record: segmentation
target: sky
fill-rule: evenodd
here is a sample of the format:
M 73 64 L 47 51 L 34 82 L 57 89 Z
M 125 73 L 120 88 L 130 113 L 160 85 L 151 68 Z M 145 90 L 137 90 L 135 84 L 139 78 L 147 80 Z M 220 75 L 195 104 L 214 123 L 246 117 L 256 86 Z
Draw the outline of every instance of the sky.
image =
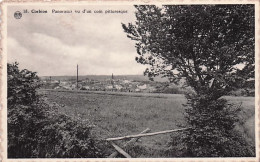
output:
M 142 75 L 146 67 L 136 62 L 135 58 L 137 55 L 135 47 L 135 42 L 129 39 L 124 32 L 122 28 L 121 23 L 135 22 L 134 7 L 132 6 L 62 6 L 31 6 L 8 6 L 7 39 L 7 61 L 10 63 L 17 61 L 21 69 L 26 69 L 37 72 L 41 76 L 47 76 L 76 75 L 76 66 L 79 65 L 79 75 L 111 75 L 112 73 L 115 75 Z M 127 10 L 126 14 L 98 14 L 93 13 L 94 10 L 103 10 L 103 12 L 108 9 L 119 10 Z M 91 14 L 81 13 L 80 14 L 74 13 L 70 14 L 66 13 L 52 13 L 52 9 L 59 10 L 80 10 L 81 12 L 85 9 L 93 12 Z M 23 12 L 26 8 L 29 13 L 22 13 L 21 19 L 14 19 L 14 12 L 19 11 Z M 47 10 L 48 14 L 38 13 L 30 13 L 32 9 L 37 10 Z

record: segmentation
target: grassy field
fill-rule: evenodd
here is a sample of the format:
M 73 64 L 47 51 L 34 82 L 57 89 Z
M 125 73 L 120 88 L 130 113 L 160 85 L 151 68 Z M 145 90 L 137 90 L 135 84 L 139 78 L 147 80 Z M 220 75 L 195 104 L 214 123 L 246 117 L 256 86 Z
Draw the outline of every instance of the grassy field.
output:
M 59 111 L 73 117 L 78 117 L 89 120 L 89 122 L 95 125 L 93 132 L 98 138 L 103 139 L 127 135 L 137 134 L 147 128 L 150 128 L 152 132 L 160 131 L 178 128 L 178 125 L 184 123 L 183 115 L 184 109 L 183 105 L 186 101 L 183 95 L 171 94 L 164 95 L 164 94 L 139 94 L 101 93 L 82 92 L 56 91 L 41 91 L 47 98 L 51 102 L 55 102 L 63 106 L 59 110 Z M 135 150 L 128 150 L 133 157 L 156 157 L 167 156 L 165 153 L 166 145 L 170 138 L 170 134 L 166 134 L 164 135 L 160 135 L 142 138 L 135 146 Z M 254 97 L 228 97 L 227 98 L 230 102 L 237 104 L 242 104 L 243 110 L 240 115 L 242 120 L 237 127 L 249 140 L 254 141 Z M 109 155 L 113 151 L 110 147 L 107 153 Z

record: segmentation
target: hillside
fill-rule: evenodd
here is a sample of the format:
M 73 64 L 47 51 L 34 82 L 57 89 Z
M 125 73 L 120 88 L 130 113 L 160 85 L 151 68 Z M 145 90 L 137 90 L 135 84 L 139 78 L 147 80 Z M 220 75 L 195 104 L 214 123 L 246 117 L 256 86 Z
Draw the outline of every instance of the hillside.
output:
M 114 75 L 114 79 L 124 79 L 128 80 L 145 81 L 149 81 L 149 78 L 147 76 L 139 75 Z M 86 78 L 95 80 L 100 81 L 108 79 L 111 79 L 111 75 L 79 75 L 79 80 L 83 80 L 86 79 Z M 51 76 L 52 79 L 54 80 L 67 81 L 72 80 L 76 80 L 76 76 Z M 169 81 L 165 78 L 157 77 L 153 80 L 160 82 L 164 82 Z M 44 80 L 48 80 L 50 79 L 50 76 L 40 76 L 40 79 Z

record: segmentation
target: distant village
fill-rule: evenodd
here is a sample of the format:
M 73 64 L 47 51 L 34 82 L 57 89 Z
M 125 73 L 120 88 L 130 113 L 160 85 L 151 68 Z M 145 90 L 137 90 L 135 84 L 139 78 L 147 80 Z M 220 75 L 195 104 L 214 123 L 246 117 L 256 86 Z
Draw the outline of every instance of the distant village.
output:
M 108 78 L 101 80 L 91 79 L 87 78 L 81 79 L 77 81 L 76 79 L 66 80 L 61 80 L 49 78 L 42 79 L 43 88 L 48 89 L 70 90 L 76 90 L 97 91 L 104 91 L 125 92 L 132 92 L 153 93 L 176 93 L 177 90 L 179 94 L 180 93 L 183 93 L 180 86 L 176 86 L 176 85 L 168 82 L 164 82 L 144 81 L 140 81 L 123 78 L 115 78 L 112 73 L 112 77 Z
M 76 77 L 69 77 L 71 78 L 63 77 L 41 77 L 42 86 L 41 87 L 45 89 L 69 90 L 75 90 L 96 91 L 104 91 L 119 92 L 152 93 L 160 93 L 177 94 L 192 93 L 192 89 L 188 87 L 183 88 L 184 80 L 181 80 L 178 85 L 165 81 L 151 81 L 139 79 L 131 79 L 124 77 L 116 77 L 112 75 L 100 78 L 95 78 L 81 77 L 81 79 L 76 79 Z M 254 88 L 254 80 L 250 80 L 245 86 L 244 88 L 239 88 L 235 90 L 230 92 L 229 95 L 238 96 L 254 96 L 255 93 Z

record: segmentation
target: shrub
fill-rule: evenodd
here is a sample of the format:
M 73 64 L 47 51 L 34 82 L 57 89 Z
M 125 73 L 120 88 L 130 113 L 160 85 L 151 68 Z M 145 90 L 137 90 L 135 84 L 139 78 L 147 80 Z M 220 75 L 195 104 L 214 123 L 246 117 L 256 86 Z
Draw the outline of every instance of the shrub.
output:
M 95 138 L 91 136 L 91 125 L 85 121 L 78 119 L 73 119 L 63 114 L 59 114 L 57 110 L 59 105 L 55 104 L 51 104 L 38 95 L 36 90 L 39 86 L 39 79 L 35 73 L 28 70 L 19 70 L 18 63 L 8 64 L 8 139 L 8 158 L 70 158 L 79 157 L 77 158 L 86 157 L 100 157 L 103 155 L 96 145 Z
M 178 136 L 173 136 L 172 140 L 170 145 L 172 150 L 178 151 L 178 153 L 174 152 L 175 156 L 196 157 L 244 157 L 255 156 L 255 152 L 254 147 L 247 143 L 245 139 L 234 128 L 239 119 L 237 114 L 241 109 L 232 105 L 227 103 L 227 100 L 221 98 L 214 100 L 207 98 L 210 96 L 203 96 L 193 95 L 192 97 L 188 96 L 188 102 L 186 112 L 187 125 L 191 126 L 192 128 L 182 133 Z

